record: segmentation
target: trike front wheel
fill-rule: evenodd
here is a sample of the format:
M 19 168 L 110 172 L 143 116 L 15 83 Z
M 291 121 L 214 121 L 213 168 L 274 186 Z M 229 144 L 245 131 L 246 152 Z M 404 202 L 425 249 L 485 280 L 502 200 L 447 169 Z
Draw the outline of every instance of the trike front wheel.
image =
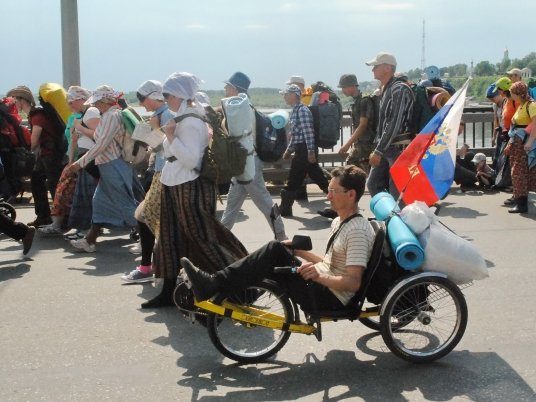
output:
M 234 309 L 251 317 L 251 322 L 245 322 L 213 313 L 209 313 L 207 319 L 207 327 L 210 338 L 215 347 L 225 356 L 238 362 L 245 363 L 254 363 L 262 361 L 277 353 L 288 341 L 290 332 L 252 323 L 257 320 L 261 322 L 263 318 L 274 319 L 288 324 L 294 321 L 294 312 L 292 302 L 280 287 L 271 282 L 263 281 L 261 284 L 249 287 L 231 296 L 227 295 L 218 295 L 214 300 L 215 304 L 222 305 L 231 304 Z

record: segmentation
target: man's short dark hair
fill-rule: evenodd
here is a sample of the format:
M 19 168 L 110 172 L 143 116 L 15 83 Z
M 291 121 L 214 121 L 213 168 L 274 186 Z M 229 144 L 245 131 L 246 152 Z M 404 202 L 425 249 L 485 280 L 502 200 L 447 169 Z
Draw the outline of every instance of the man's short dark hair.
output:
M 354 165 L 345 165 L 347 166 L 339 167 L 335 168 L 331 173 L 332 177 L 338 177 L 340 185 L 346 189 L 356 191 L 356 203 L 359 201 L 363 194 L 365 189 L 366 179 L 367 175 L 362 169 Z

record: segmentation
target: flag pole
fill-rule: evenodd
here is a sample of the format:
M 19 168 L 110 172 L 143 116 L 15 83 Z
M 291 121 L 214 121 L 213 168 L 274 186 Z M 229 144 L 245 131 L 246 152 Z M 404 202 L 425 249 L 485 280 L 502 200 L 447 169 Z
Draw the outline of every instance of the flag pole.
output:
M 414 167 L 417 168 L 430 146 L 435 139 L 436 133 L 434 133 L 430 138 L 426 144 Z M 469 77 L 460 89 L 455 93 L 454 98 L 449 106 L 449 111 L 461 95 L 462 91 L 469 85 L 469 81 L 473 78 Z M 400 202 L 411 181 L 416 175 L 412 173 L 407 182 L 403 188 L 396 202 L 396 207 L 399 207 Z M 442 124 L 448 113 L 448 111 L 441 122 Z

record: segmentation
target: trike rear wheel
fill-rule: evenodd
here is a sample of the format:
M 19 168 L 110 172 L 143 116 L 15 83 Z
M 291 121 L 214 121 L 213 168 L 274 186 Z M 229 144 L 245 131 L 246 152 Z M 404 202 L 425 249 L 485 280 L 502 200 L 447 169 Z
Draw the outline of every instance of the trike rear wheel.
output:
M 245 363 L 255 363 L 265 360 L 279 351 L 289 339 L 290 332 L 239 321 L 213 313 L 209 313 L 207 319 L 207 327 L 210 338 L 215 347 L 225 356 L 238 362 Z M 228 303 L 239 306 L 242 312 L 247 313 L 249 308 L 256 309 L 251 314 L 256 318 L 262 319 L 263 315 L 277 315 L 286 323 L 290 323 L 294 320 L 293 303 L 280 287 L 273 283 L 265 281 L 258 285 L 249 287 L 239 293 L 231 296 L 217 295 L 213 302 L 220 305 Z
M 465 331 L 468 315 L 465 299 L 459 288 L 453 283 L 442 276 L 421 274 L 403 281 L 388 294 L 381 311 L 380 326 L 382 337 L 390 350 L 397 356 L 410 362 L 419 363 L 431 362 L 448 354 L 460 341 Z
M 16 211 L 14 207 L 8 203 L 4 202 L 0 202 L 0 213 L 7 217 L 13 221 L 17 220 L 16 219 Z

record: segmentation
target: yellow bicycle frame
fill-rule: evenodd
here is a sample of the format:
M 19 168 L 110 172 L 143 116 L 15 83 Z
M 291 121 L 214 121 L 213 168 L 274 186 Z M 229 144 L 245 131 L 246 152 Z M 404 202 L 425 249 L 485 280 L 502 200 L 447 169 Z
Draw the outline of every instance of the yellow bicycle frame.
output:
M 250 325 L 266 327 L 294 333 L 310 334 L 314 334 L 317 330 L 315 326 L 305 323 L 287 323 L 283 316 L 276 314 L 267 312 L 252 306 L 244 306 L 226 302 L 222 305 L 215 304 L 210 301 L 205 301 L 199 302 L 195 301 L 194 305 L 203 310 L 214 313 L 218 315 L 236 320 Z M 379 315 L 378 309 L 361 311 L 360 318 L 370 317 Z M 335 318 L 325 318 L 320 321 L 333 321 Z

